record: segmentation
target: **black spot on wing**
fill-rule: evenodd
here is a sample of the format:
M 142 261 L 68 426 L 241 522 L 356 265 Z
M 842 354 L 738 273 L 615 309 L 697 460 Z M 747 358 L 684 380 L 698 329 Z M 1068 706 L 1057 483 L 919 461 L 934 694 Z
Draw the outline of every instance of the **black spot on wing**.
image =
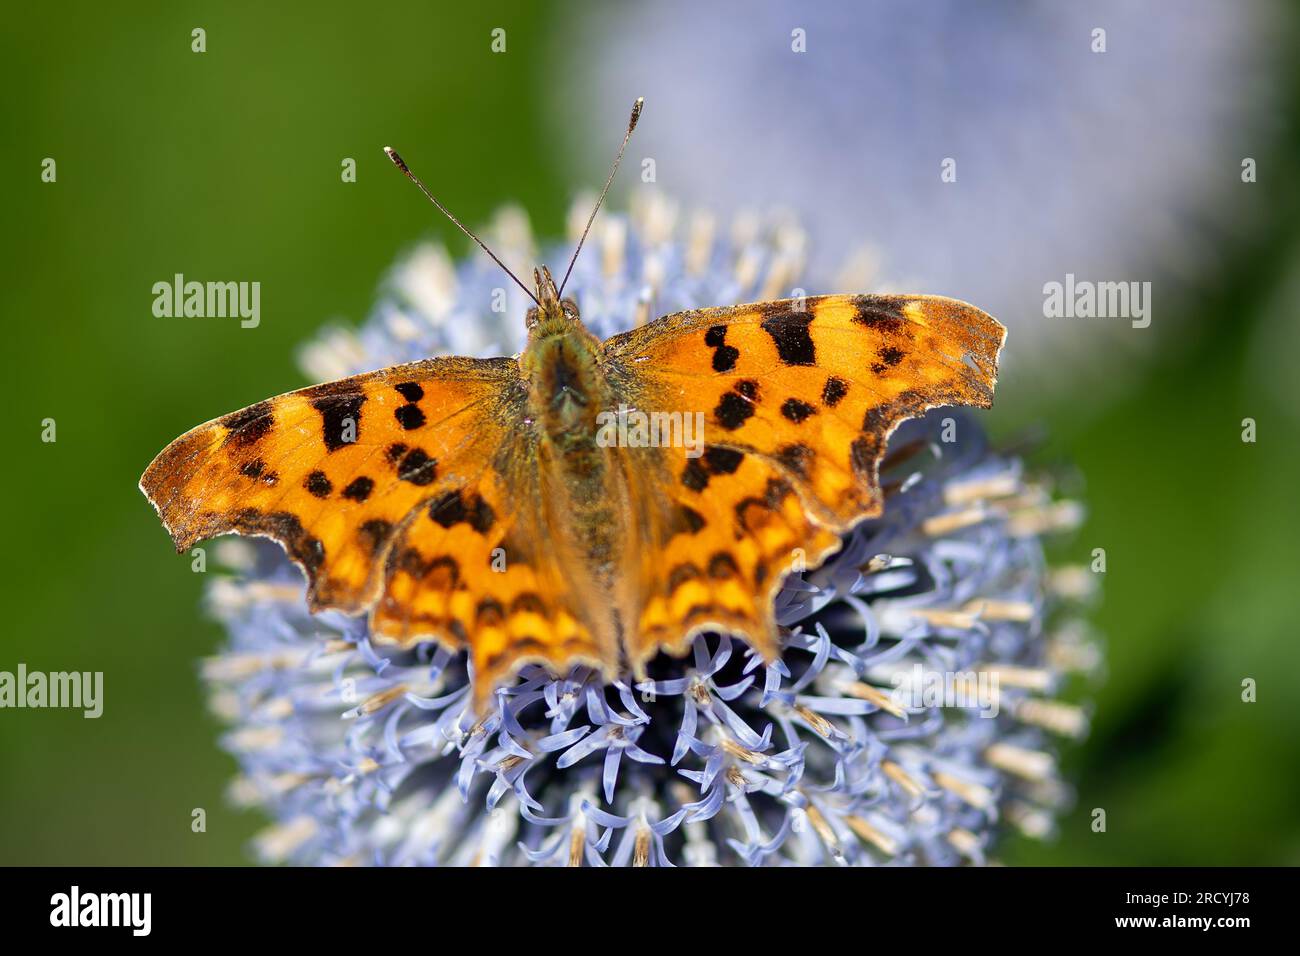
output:
M 246 446 L 256 443 L 270 431 L 275 424 L 270 401 L 263 401 L 226 416 L 218 423 L 230 431 L 225 441 L 238 446 Z
M 762 321 L 761 326 L 771 337 L 777 349 L 781 361 L 787 365 L 798 366 L 813 366 L 816 360 L 814 344 L 809 333 L 809 326 L 814 316 L 805 312 L 780 312 L 770 315 Z
M 355 440 L 359 434 L 360 410 L 367 397 L 359 392 L 341 392 L 321 394 L 311 399 L 312 407 L 322 416 L 322 438 L 328 451 L 332 452 L 352 442 L 345 440 L 345 435 L 350 434 L 350 439 Z
M 784 417 L 796 424 L 800 424 L 816 412 L 816 408 L 812 405 L 795 398 L 789 398 L 781 405 L 781 411 Z
M 848 390 L 848 383 L 838 377 L 830 376 L 826 382 L 822 394 L 822 402 L 833 409 L 845 396 Z
M 884 346 L 878 350 L 879 361 L 871 364 L 871 371 L 877 375 L 881 375 L 889 368 L 897 365 L 907 354 L 901 349 L 895 346 Z
M 414 403 L 420 401 L 424 396 L 423 388 L 417 383 L 413 382 L 397 383 L 393 388 L 409 402 Z
M 437 462 L 421 449 L 413 448 L 405 452 L 397 466 L 397 472 L 400 479 L 419 486 L 424 486 L 433 482 L 436 477 L 436 468 Z
M 429 517 L 443 528 L 449 528 L 465 519 L 465 509 L 459 492 L 453 491 L 445 494 L 431 503 L 429 507 Z
M 744 458 L 744 453 L 737 450 L 715 446 L 707 446 L 702 457 L 705 465 L 711 474 L 732 474 L 738 469 Z
M 731 390 L 723 394 L 714 412 L 715 419 L 726 430 L 733 431 L 741 427 L 754 413 L 754 407 L 758 393 L 757 383 L 751 380 L 743 380 L 736 383 Z
M 725 343 L 726 325 L 716 325 L 709 328 L 705 335 L 705 344 L 715 350 L 712 359 L 712 366 L 715 371 L 721 373 L 732 371 L 740 354 L 738 349 Z
M 741 427 L 747 419 L 753 415 L 754 411 L 751 403 L 733 392 L 728 392 L 723 395 L 714 411 L 715 418 L 722 427 L 729 431 L 733 431 Z
M 408 404 L 397 407 L 394 412 L 394 416 L 403 429 L 408 430 L 416 429 L 424 425 L 426 420 L 423 412 L 416 404 Z
M 886 303 L 890 300 L 866 299 L 858 305 L 852 320 L 875 331 L 891 334 L 899 333 L 904 327 L 906 323 L 896 310 Z
M 326 498 L 332 492 L 332 484 L 326 475 L 318 470 L 310 473 L 304 481 L 304 487 L 309 493 L 318 498 Z
M 445 494 L 431 503 L 429 507 L 429 517 L 443 528 L 449 528 L 463 521 L 479 534 L 485 534 L 495 525 L 495 512 L 479 495 L 464 496 L 459 492 L 453 491 Z
M 373 480 L 364 476 L 356 478 L 345 487 L 342 493 L 343 497 L 359 503 L 365 502 L 373 490 L 374 484 Z
M 467 520 L 471 528 L 479 534 L 485 534 L 495 525 L 495 513 L 489 504 L 479 496 L 474 495 L 466 507 L 467 515 Z
M 712 475 L 732 474 L 738 469 L 745 456 L 743 452 L 732 449 L 715 446 L 707 446 L 701 458 L 689 460 L 681 476 L 681 481 L 684 486 L 693 491 L 700 492 L 706 488 Z
M 709 480 L 709 474 L 698 459 L 689 459 L 680 478 L 681 484 L 690 490 L 697 492 L 703 491 L 707 487 Z

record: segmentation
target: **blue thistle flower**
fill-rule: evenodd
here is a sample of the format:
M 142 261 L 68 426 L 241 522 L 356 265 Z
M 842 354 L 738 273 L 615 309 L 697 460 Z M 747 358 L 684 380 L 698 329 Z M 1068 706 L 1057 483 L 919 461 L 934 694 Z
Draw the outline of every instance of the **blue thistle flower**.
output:
M 530 665 L 476 717 L 464 656 L 428 642 L 406 652 L 372 645 L 365 620 L 305 610 L 300 573 L 275 546 L 250 540 L 225 540 L 217 554 L 232 573 L 213 582 L 209 605 L 230 633 L 227 647 L 202 668 L 214 710 L 230 727 L 223 740 L 243 768 L 231 791 L 238 802 L 262 807 L 275 821 L 255 842 L 262 860 L 320 864 L 469 865 L 945 864 L 984 861 L 1002 822 L 1043 837 L 1069 794 L 1056 773 L 1049 737 L 1082 735 L 1087 719 L 1078 707 L 1052 698 L 1070 672 L 1092 667 L 1096 650 L 1080 630 L 1058 624 L 1060 597 L 1080 594 L 1082 573 L 1050 574 L 1039 537 L 1078 522 L 1078 507 L 1052 501 L 1015 459 L 991 449 L 971 416 L 942 409 L 897 430 L 883 471 L 885 514 L 856 528 L 826 565 L 791 574 L 775 605 L 787 638 L 782 658 L 769 666 L 743 643 L 721 635 L 699 637 L 686 659 L 659 657 L 643 683 L 605 679 L 585 666 L 560 676 Z M 803 265 L 804 235 L 789 222 L 740 221 L 724 237 L 705 215 L 681 223 L 673 205 L 654 197 L 602 222 L 572 281 L 586 323 L 602 337 L 663 312 L 792 294 Z M 523 344 L 523 307 L 497 272 L 476 258 L 457 264 L 435 246 L 420 246 L 395 269 L 371 318 L 357 333 L 333 328 L 303 349 L 303 364 L 314 378 L 329 378 L 438 353 L 512 353 Z M 491 232 L 503 259 L 538 262 L 523 217 L 507 211 Z

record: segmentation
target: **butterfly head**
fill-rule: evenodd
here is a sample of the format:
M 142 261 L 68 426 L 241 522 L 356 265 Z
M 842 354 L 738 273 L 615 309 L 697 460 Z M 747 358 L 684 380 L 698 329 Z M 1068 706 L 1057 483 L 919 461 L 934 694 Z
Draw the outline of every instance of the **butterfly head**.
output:
M 531 335 L 536 336 L 568 331 L 581 324 L 578 307 L 572 298 L 561 298 L 560 292 L 547 266 L 534 270 L 537 306 L 529 309 L 526 316 L 526 326 Z

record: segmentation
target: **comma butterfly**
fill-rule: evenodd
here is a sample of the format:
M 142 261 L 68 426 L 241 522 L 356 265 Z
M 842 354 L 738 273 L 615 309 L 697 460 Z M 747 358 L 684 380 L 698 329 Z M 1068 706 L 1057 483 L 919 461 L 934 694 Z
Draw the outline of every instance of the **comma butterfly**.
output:
M 639 675 L 656 652 L 683 653 L 699 631 L 720 630 L 741 636 L 769 660 L 780 650 L 771 604 L 786 572 L 804 556 L 811 566 L 837 549 L 846 530 L 883 511 L 878 469 L 890 432 L 903 420 L 940 405 L 990 406 L 1005 329 L 986 313 L 961 301 L 925 295 L 829 295 L 689 311 L 667 316 L 601 342 L 583 326 L 577 307 L 545 268 L 535 272 L 526 349 L 514 358 L 434 357 L 287 393 L 198 426 L 171 443 L 150 465 L 139 483 L 181 551 L 206 538 L 230 532 L 274 538 L 306 574 L 309 607 L 369 614 L 373 639 L 402 646 L 433 640 L 471 655 L 477 705 L 527 660 L 561 671 L 580 661 L 613 676 L 628 669 Z M 700 447 L 598 440 L 600 413 L 620 407 L 704 415 L 705 435 Z M 445 213 L 395 151 L 392 161 Z M 622 143 L 625 148 L 640 112 L 639 99 Z

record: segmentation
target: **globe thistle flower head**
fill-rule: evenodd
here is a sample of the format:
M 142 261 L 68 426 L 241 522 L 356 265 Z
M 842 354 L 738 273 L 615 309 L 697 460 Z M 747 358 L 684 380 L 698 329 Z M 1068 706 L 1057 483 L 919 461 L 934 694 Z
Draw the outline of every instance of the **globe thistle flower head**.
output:
M 230 727 L 223 741 L 242 766 L 231 792 L 240 803 L 259 806 L 275 821 L 255 842 L 263 861 L 400 865 L 855 865 L 984 863 L 1003 823 L 1043 837 L 1069 794 L 1056 772 L 1051 738 L 1080 736 L 1087 726 L 1083 710 L 1054 696 L 1070 672 L 1092 667 L 1096 652 L 1082 632 L 1060 624 L 1062 597 L 1081 594 L 1080 574 L 1049 574 L 1040 537 L 1076 524 L 1078 507 L 1053 501 L 1014 458 L 991 449 L 974 417 L 943 408 L 899 427 L 882 468 L 885 512 L 855 528 L 823 567 L 796 567 L 775 602 L 784 654 L 770 665 L 745 643 L 721 634 L 700 635 L 685 658 L 656 657 L 645 680 L 607 679 L 584 665 L 560 675 L 530 664 L 477 713 L 466 658 L 431 642 L 404 652 L 371 642 L 365 621 L 333 612 L 310 616 L 302 599 L 301 575 L 274 546 L 231 540 L 218 552 L 232 572 L 212 585 L 210 605 L 230 634 L 227 648 L 203 666 L 214 710 Z M 788 220 L 746 216 L 725 229 L 705 214 L 683 217 L 664 199 L 647 199 L 602 223 L 569 282 L 589 328 L 602 337 L 678 309 L 798 294 L 806 237 Z M 323 379 L 437 354 L 514 352 L 522 345 L 525 299 L 476 258 L 457 264 L 436 246 L 421 246 L 396 267 L 371 318 L 357 333 L 331 329 L 302 351 L 308 374 Z M 507 211 L 492 229 L 494 244 L 507 262 L 537 255 L 524 218 Z

